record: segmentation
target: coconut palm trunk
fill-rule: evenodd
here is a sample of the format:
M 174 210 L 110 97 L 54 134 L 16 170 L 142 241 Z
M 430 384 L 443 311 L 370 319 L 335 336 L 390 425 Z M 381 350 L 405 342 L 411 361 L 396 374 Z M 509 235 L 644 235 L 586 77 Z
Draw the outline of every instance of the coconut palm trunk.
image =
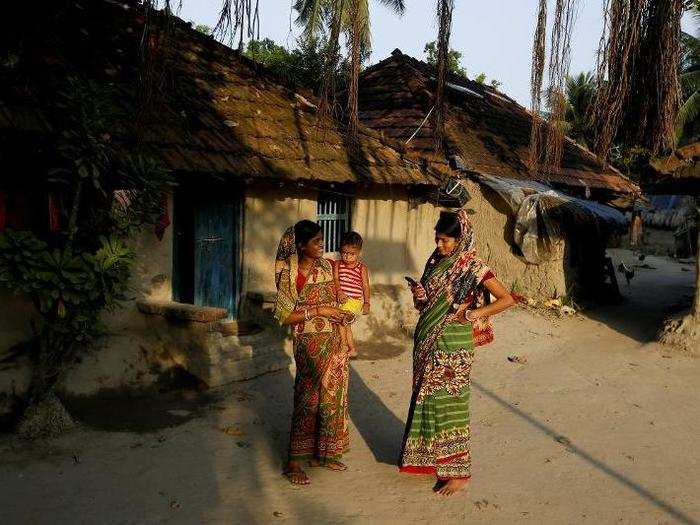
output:
M 351 20 L 350 35 L 350 70 L 348 92 L 348 134 L 353 139 L 357 138 L 359 123 L 358 107 L 359 91 L 359 79 L 361 64 L 362 24 L 363 26 L 362 15 L 360 8 L 360 0 L 350 0 L 350 16 Z
M 334 104 L 335 87 L 334 82 L 340 54 L 339 39 L 342 32 L 348 36 L 348 43 L 350 50 L 350 82 L 355 84 L 355 87 L 349 86 L 348 96 L 348 117 L 351 130 L 357 127 L 357 111 L 353 109 L 357 102 L 357 81 L 361 67 L 362 54 L 370 49 L 371 43 L 369 15 L 369 0 L 296 0 L 293 7 L 298 13 L 296 23 L 304 28 L 302 38 L 309 42 L 314 41 L 324 34 L 327 26 L 330 31 L 326 56 L 326 63 L 321 83 L 319 110 L 319 116 L 327 115 Z M 404 0 L 377 0 L 401 16 L 405 9 Z M 350 105 L 350 97 L 355 99 Z
M 318 117 L 323 118 L 329 115 L 331 107 L 334 103 L 335 93 L 335 74 L 339 58 L 339 41 L 342 25 L 342 18 L 347 0 L 335 0 L 331 14 L 331 32 L 327 45 L 325 61 L 321 83 L 319 97 L 320 98 L 319 105 Z M 305 30 L 306 38 L 316 38 L 312 23 Z
M 447 62 L 449 50 L 449 43 L 451 30 L 452 14 L 454 6 L 454 0 L 438 0 L 438 6 L 437 13 L 439 24 L 439 29 L 437 45 L 438 51 L 437 74 L 437 84 L 434 96 L 434 129 L 435 147 L 436 151 L 442 150 L 445 133 L 445 106 L 444 101 L 447 70 Z

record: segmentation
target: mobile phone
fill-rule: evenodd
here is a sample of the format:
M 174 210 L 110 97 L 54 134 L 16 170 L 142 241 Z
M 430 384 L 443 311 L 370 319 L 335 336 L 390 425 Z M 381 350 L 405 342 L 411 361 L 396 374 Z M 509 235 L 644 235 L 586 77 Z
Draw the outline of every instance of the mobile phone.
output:
M 405 280 L 408 282 L 409 286 L 414 287 L 418 285 L 418 284 L 419 283 L 409 276 L 404 276 Z

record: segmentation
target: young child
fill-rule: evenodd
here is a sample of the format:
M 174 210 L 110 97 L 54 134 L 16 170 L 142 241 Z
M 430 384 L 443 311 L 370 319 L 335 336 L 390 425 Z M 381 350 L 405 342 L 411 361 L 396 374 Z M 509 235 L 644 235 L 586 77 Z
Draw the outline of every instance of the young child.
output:
M 339 301 L 341 309 L 357 315 L 361 313 L 365 315 L 369 314 L 370 308 L 370 297 L 369 274 L 367 267 L 361 260 L 363 239 L 357 232 L 351 231 L 344 234 L 340 243 L 340 250 L 341 260 L 334 265 L 334 271 Z M 341 325 L 341 334 L 344 347 L 348 353 L 349 357 L 353 358 L 358 355 L 350 325 Z

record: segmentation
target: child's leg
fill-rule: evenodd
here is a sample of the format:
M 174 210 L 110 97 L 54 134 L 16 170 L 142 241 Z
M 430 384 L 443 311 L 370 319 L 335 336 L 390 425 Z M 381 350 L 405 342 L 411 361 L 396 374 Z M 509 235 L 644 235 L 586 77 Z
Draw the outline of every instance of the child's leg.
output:
M 350 325 L 345 327 L 347 331 L 347 336 L 348 355 L 351 357 L 357 357 L 358 353 L 354 340 L 351 327 Z
M 340 325 L 339 329 L 341 337 L 341 348 L 343 352 L 348 353 L 350 352 L 350 346 L 349 348 L 348 338 L 349 326 L 345 325 Z

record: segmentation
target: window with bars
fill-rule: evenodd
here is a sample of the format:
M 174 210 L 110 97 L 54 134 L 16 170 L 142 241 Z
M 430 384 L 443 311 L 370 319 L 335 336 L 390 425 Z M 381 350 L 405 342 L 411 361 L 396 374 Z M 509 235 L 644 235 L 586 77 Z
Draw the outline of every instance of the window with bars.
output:
M 346 232 L 350 230 L 350 217 L 351 199 L 345 196 L 328 194 L 320 194 L 318 200 L 317 209 L 318 223 L 322 227 L 324 238 L 324 252 L 329 253 L 338 252 L 340 247 L 339 245 L 342 235 Z

